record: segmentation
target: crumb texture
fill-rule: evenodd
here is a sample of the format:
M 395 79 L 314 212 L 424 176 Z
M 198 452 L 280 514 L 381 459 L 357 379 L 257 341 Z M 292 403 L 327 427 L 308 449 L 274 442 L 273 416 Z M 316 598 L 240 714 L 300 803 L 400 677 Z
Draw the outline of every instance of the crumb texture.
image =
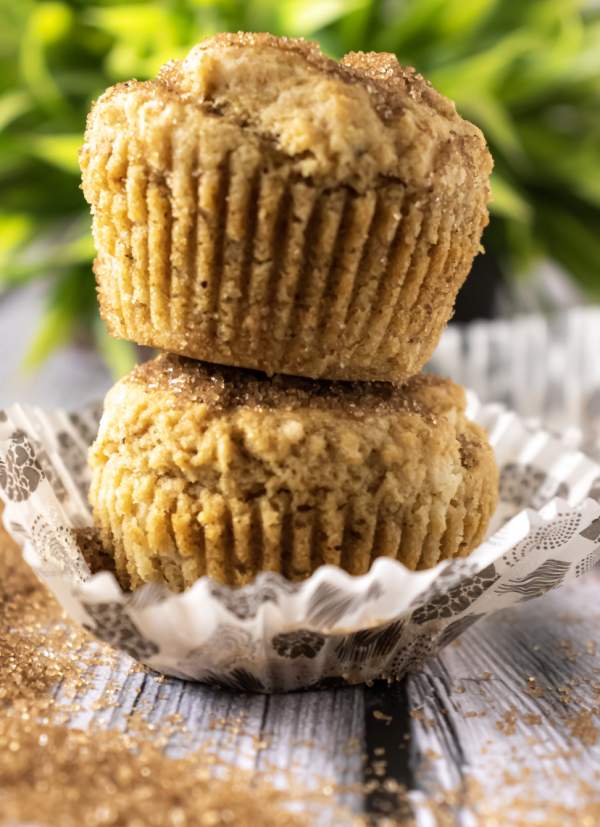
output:
M 484 167 L 490 164 L 480 130 L 458 116 L 453 103 L 438 93 L 414 70 L 401 67 L 394 55 L 383 53 L 348 53 L 339 64 L 322 54 L 317 44 L 299 39 L 279 38 L 266 34 L 220 34 L 197 45 L 183 61 L 167 64 L 154 83 L 187 100 L 210 107 L 242 127 L 275 142 L 277 149 L 295 160 L 297 171 L 304 176 L 329 176 L 338 183 L 344 181 L 362 189 L 382 174 L 417 184 L 428 184 L 439 167 L 448 166 L 448 153 L 455 153 L 465 161 L 452 171 L 457 173 L 460 166 Z
M 216 36 L 197 45 L 184 60 L 168 63 L 154 81 L 124 83 L 106 91 L 90 112 L 81 159 L 84 193 L 92 208 L 97 257 L 95 267 L 101 311 L 112 335 L 207 361 L 315 378 L 405 381 L 427 362 L 453 310 L 455 297 L 470 268 L 488 218 L 490 157 L 479 129 L 460 118 L 454 107 L 423 79 L 386 54 L 349 54 L 339 63 L 322 55 L 317 46 L 300 40 L 241 34 Z
M 273 380 L 243 371 L 207 367 L 167 354 L 133 372 L 109 391 L 99 433 L 90 455 L 93 478 L 90 498 L 105 547 L 113 554 L 121 584 L 132 589 L 147 581 L 164 581 L 174 590 L 181 590 L 206 574 L 221 582 L 241 586 L 262 570 L 277 571 L 292 580 L 304 579 L 323 563 L 338 565 L 353 574 L 366 573 L 375 557 L 387 554 L 413 569 L 431 567 L 441 559 L 465 555 L 480 542 L 496 502 L 497 470 L 484 432 L 464 417 L 464 392 L 449 381 L 433 377 L 417 377 L 400 391 L 388 385 L 321 383 L 278 377 Z

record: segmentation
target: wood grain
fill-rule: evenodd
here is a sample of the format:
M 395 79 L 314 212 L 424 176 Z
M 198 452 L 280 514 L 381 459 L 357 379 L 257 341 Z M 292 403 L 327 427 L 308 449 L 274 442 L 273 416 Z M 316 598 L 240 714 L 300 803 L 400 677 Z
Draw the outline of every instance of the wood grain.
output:
M 125 654 L 119 657 L 111 670 L 95 667 L 93 685 L 79 698 L 80 708 L 72 723 L 83 728 L 95 724 L 127 731 L 141 715 L 155 726 L 157 735 L 166 731 L 172 715 L 181 715 L 188 732 L 173 734 L 168 747 L 173 754 L 202 747 L 222 760 L 253 772 L 268 772 L 284 787 L 293 779 L 309 787 L 335 786 L 335 799 L 357 812 L 395 816 L 401 824 L 413 810 L 419 825 L 562 824 L 582 825 L 585 808 L 600 800 L 600 577 L 592 575 L 557 592 L 480 622 L 404 683 L 270 696 L 238 694 L 142 672 Z M 99 361 L 91 352 L 74 348 L 58 356 L 37 384 L 18 377 L 19 350 L 12 342 L 23 341 L 22 332 L 32 328 L 40 297 L 16 292 L 0 302 L 0 405 L 17 398 L 49 405 L 59 400 L 72 406 L 104 391 L 108 378 Z M 322 812 L 318 824 L 343 824 L 339 814 Z M 374 778 L 380 783 L 367 793 L 352 788 Z M 111 709 L 96 709 L 100 698 L 115 700 Z M 408 799 L 393 784 L 384 785 L 386 779 L 408 788 Z
M 96 665 L 83 683 L 95 686 L 76 698 L 63 699 L 70 710 L 76 703 L 81 710 L 71 718 L 72 725 L 82 728 L 94 726 L 137 732 L 140 726 L 138 715 L 153 726 L 157 738 L 173 729 L 167 749 L 168 754 L 179 755 L 200 749 L 215 758 L 216 765 L 237 766 L 246 771 L 268 777 L 275 785 L 285 789 L 292 783 L 307 790 L 321 791 L 326 787 L 331 787 L 335 804 L 359 813 L 363 808 L 364 689 L 362 687 L 280 695 L 245 694 L 160 676 L 140 669 L 127 655 L 120 655 L 111 671 Z M 56 691 L 58 704 L 63 698 L 60 688 Z
M 424 671 L 409 678 L 407 685 L 408 702 L 413 711 L 410 761 L 415 789 L 431 802 L 441 790 L 452 792 L 455 799 L 452 809 L 456 824 L 472 824 L 472 814 L 503 814 L 517 810 L 542 811 L 547 824 L 560 804 L 563 823 L 582 824 L 581 809 L 600 801 L 600 724 L 598 704 L 600 697 L 600 577 L 594 574 L 559 591 L 484 620 L 429 663 Z

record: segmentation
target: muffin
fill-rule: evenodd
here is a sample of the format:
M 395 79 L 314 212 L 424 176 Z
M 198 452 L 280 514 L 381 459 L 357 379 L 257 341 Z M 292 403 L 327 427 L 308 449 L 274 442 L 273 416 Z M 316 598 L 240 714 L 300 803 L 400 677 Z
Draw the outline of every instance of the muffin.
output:
M 83 191 L 92 208 L 97 256 L 95 270 L 102 314 L 112 335 L 195 358 L 236 366 L 317 378 L 403 381 L 418 372 L 430 356 L 452 311 L 455 297 L 470 268 L 488 218 L 490 157 L 480 130 L 457 115 L 454 105 L 411 69 L 402 68 L 391 54 L 349 53 L 339 63 L 324 56 L 315 44 L 296 39 L 242 33 L 217 35 L 197 45 L 184 60 L 167 63 L 154 81 L 121 83 L 105 92 L 90 112 L 82 155 Z
M 322 564 L 334 564 L 355 575 L 367 572 L 376 556 L 389 556 L 416 570 L 431 567 L 443 559 L 465 555 L 480 543 L 496 503 L 498 479 L 493 454 L 482 428 L 466 419 L 464 392 L 448 380 L 420 374 L 400 389 L 388 383 L 347 383 L 276 377 L 227 367 L 217 368 L 167 353 L 140 367 L 116 384 L 107 396 L 99 433 L 90 453 L 92 480 L 90 497 L 103 545 L 113 557 L 121 585 L 130 589 L 150 581 L 163 581 L 173 590 L 182 590 L 204 575 L 233 586 L 250 582 L 259 571 L 279 572 L 291 581 L 306 578 Z

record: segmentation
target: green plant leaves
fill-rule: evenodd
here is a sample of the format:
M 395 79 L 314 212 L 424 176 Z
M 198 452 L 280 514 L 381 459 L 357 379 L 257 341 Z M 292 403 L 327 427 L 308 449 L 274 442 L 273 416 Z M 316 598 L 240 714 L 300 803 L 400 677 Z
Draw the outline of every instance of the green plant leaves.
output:
M 485 237 L 485 248 L 500 261 L 508 277 L 525 277 L 536 255 L 554 258 L 593 295 L 600 294 L 600 7 L 580 0 L 402 0 L 133 0 L 0 0 L 0 290 L 32 279 L 53 277 L 57 286 L 30 358 L 32 364 L 96 316 L 89 214 L 79 190 L 78 153 L 87 112 L 92 100 L 116 80 L 151 77 L 165 60 L 182 55 L 198 40 L 217 31 L 260 30 L 319 39 L 327 53 L 338 56 L 351 49 L 394 51 L 404 64 L 413 65 L 456 102 L 459 111 L 483 129 L 495 160 L 491 222 Z M 132 364 L 132 347 L 110 340 L 103 328 L 93 327 L 98 346 L 117 373 Z
M 114 338 L 109 335 L 103 322 L 97 317 L 94 327 L 94 337 L 98 348 L 110 369 L 115 379 L 117 379 L 131 371 L 138 361 L 136 346 L 130 342 Z
M 82 136 L 78 134 L 68 135 L 34 135 L 29 140 L 27 146 L 30 153 L 50 164 L 54 165 L 68 173 L 79 176 L 78 154 L 82 144 Z
M 536 199 L 535 218 L 539 234 L 543 235 L 546 242 L 546 249 L 550 257 L 555 259 L 588 290 L 593 299 L 600 300 L 600 280 L 597 275 L 600 259 L 600 229 L 596 212 L 578 209 L 575 204 L 548 203 L 541 197 Z
M 66 3 L 56 2 L 43 2 L 32 6 L 24 30 L 20 46 L 19 62 L 21 76 L 29 88 L 32 95 L 48 112 L 59 111 L 65 104 L 61 90 L 53 76 L 48 63 L 48 50 L 68 35 L 72 21 L 72 11 Z
M 492 214 L 524 223 L 530 223 L 532 219 L 532 207 L 528 201 L 508 179 L 497 172 L 493 172 L 491 177 L 492 197 L 492 201 L 490 207 Z
M 11 286 L 35 277 L 70 270 L 79 265 L 87 266 L 94 254 L 87 213 L 81 217 L 62 219 L 51 223 L 42 229 L 29 214 L 4 214 L 0 213 L 0 286 Z M 93 284 L 90 275 L 86 272 L 82 289 L 88 289 L 86 282 Z
M 166 6 L 155 4 L 122 3 L 105 7 L 92 8 L 84 16 L 86 22 L 110 35 L 114 42 L 106 57 L 106 66 L 110 74 L 116 79 L 131 77 L 148 77 L 156 73 L 160 66 L 169 59 L 179 57 L 186 50 L 181 38 L 178 16 Z
M 282 29 L 290 31 L 301 36 L 310 36 L 319 30 L 336 22 L 345 15 L 364 8 L 368 3 L 364 0 L 289 0 L 281 4 L 279 18 Z
M 471 0 L 467 3 L 462 0 L 451 0 L 443 5 L 437 21 L 437 30 L 440 36 L 444 38 L 455 39 L 459 38 L 464 39 L 470 36 L 482 26 L 495 4 L 495 0 Z
M 490 95 L 480 94 L 458 103 L 463 116 L 468 117 L 482 129 L 488 141 L 492 141 L 515 166 L 522 166 L 524 161 L 524 153 L 519 134 L 508 110 L 499 100 Z
M 82 325 L 95 314 L 95 294 L 92 284 L 85 276 L 79 269 L 73 269 L 58 277 L 50 294 L 46 312 L 27 353 L 24 366 L 27 370 L 37 368 L 55 349 L 69 341 L 77 330 L 81 329 Z
M 16 253 L 31 236 L 34 225 L 33 219 L 27 213 L 0 213 L 0 291 L 6 282 L 10 267 Z
M 509 74 L 513 62 L 535 49 L 539 42 L 536 32 L 517 30 L 485 49 L 455 60 L 436 69 L 429 73 L 429 78 L 434 85 L 457 102 L 463 102 L 475 98 L 479 95 L 497 96 L 502 100 L 502 87 Z
M 598 123 L 587 128 L 580 124 L 576 111 L 569 111 L 567 107 L 562 107 L 554 116 L 547 125 L 537 119 L 532 119 L 522 123 L 519 130 L 522 142 L 540 178 L 553 182 L 558 186 L 566 186 L 569 191 L 600 209 L 600 111 Z M 561 125 L 561 131 L 553 124 Z
M 31 108 L 31 102 L 28 94 L 22 91 L 11 91 L 0 95 L 0 131 L 7 127 L 10 123 L 24 114 Z

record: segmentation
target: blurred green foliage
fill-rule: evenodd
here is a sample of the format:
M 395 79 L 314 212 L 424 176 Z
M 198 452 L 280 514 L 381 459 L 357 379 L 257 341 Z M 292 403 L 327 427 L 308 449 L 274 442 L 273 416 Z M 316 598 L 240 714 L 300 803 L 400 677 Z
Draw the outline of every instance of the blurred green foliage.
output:
M 129 345 L 110 340 L 96 318 L 89 215 L 80 192 L 77 156 L 87 111 L 93 99 L 116 80 L 151 77 L 165 60 L 182 55 L 197 40 L 220 30 L 262 30 L 317 39 L 333 57 L 354 49 L 395 51 L 401 62 L 416 66 L 442 91 L 455 100 L 461 113 L 483 127 L 495 158 L 493 218 L 484 241 L 508 275 L 526 274 L 538 256 L 554 258 L 593 296 L 600 299 L 600 7 L 575 0 L 263 0 L 157 0 L 153 2 L 106 0 L 0 0 L 0 289 L 44 276 L 53 279 L 49 310 L 32 345 L 29 362 L 35 364 L 84 325 L 94 330 L 99 344 L 116 372 L 126 369 L 132 357 Z

